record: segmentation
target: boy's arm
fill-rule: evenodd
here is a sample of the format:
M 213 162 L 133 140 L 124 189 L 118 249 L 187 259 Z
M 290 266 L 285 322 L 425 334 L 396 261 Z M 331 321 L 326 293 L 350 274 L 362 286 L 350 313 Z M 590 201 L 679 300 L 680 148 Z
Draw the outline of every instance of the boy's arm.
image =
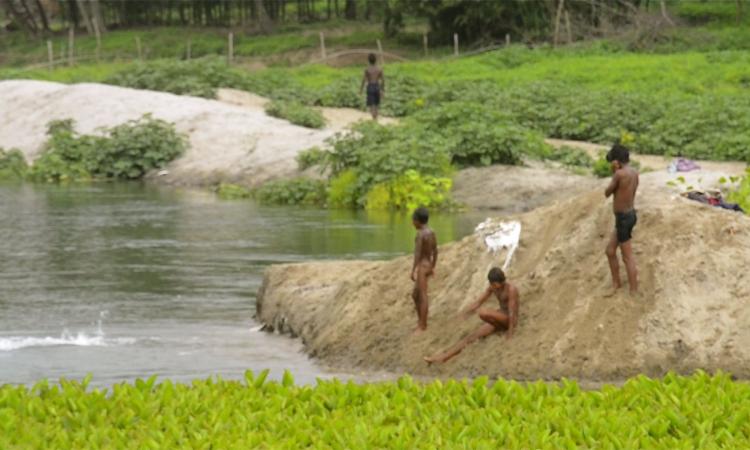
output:
M 616 190 L 618 186 L 619 180 L 619 172 L 616 172 L 612 177 L 611 181 L 609 185 L 606 189 L 605 192 L 605 197 L 608 197 L 612 195 Z
M 438 251 L 437 240 L 436 236 L 433 236 L 432 243 L 432 269 L 434 270 L 435 269 L 438 258 Z
M 518 316 L 518 310 L 519 304 L 518 293 L 517 289 L 513 288 L 514 289 L 510 289 L 508 301 L 508 308 L 510 316 L 508 329 L 506 333 L 506 338 L 511 339 L 517 324 Z
M 476 302 L 473 303 L 463 311 L 463 315 L 467 316 L 475 311 L 484 303 L 489 299 L 492 294 L 492 290 L 489 286 Z
M 422 243 L 424 238 L 421 232 L 418 232 L 417 238 L 415 244 L 414 258 L 413 265 L 411 273 L 411 279 L 416 282 L 416 272 L 417 266 L 419 262 L 419 259 L 422 253 Z
M 381 85 L 381 92 L 384 92 L 385 90 L 385 80 L 384 73 L 381 68 L 379 75 L 379 77 Z
M 363 76 L 359 92 L 361 95 L 362 93 L 367 80 L 367 73 L 365 69 L 365 74 L 364 72 Z

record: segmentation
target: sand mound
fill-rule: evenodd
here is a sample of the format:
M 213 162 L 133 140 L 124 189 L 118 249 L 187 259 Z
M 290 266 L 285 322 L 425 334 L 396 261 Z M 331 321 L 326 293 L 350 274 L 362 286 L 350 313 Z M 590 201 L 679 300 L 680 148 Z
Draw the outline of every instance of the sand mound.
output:
M 509 270 L 509 277 L 521 290 L 520 328 L 511 342 L 496 334 L 475 344 L 446 365 L 427 367 L 420 357 L 444 348 L 481 324 L 475 317 L 462 322 L 455 319 L 456 312 L 473 300 L 485 286 L 487 268 L 504 260 L 504 253 L 490 254 L 476 234 L 442 247 L 436 276 L 430 287 L 431 305 L 429 330 L 421 336 L 410 335 L 416 321 L 409 295 L 412 286 L 409 279 L 410 257 L 381 262 L 322 262 L 275 266 L 268 270 L 258 297 L 258 316 L 269 327 L 301 336 L 310 353 L 332 364 L 407 371 L 427 375 L 498 375 L 525 379 L 569 377 L 591 380 L 616 380 L 639 373 L 657 375 L 671 369 L 686 372 L 698 368 L 729 370 L 742 377 L 750 376 L 750 219 L 740 214 L 709 207 L 672 195 L 663 188 L 662 174 L 644 174 L 638 200 L 639 218 L 634 245 L 640 271 L 642 295 L 634 299 L 625 294 L 605 299 L 610 284 L 608 268 L 603 250 L 613 226 L 612 211 L 602 195 L 603 188 L 527 213 L 501 218 L 519 220 L 523 227 L 520 244 Z
M 298 152 L 314 145 L 321 145 L 325 139 L 333 134 L 333 130 L 310 130 L 266 115 L 260 107 L 251 108 L 231 105 L 219 101 L 97 84 L 65 84 L 23 80 L 0 82 L 0 147 L 21 149 L 30 161 L 37 157 L 45 138 L 46 124 L 51 120 L 71 118 L 76 121 L 76 130 L 82 133 L 95 133 L 98 128 L 114 126 L 149 113 L 155 117 L 174 123 L 178 130 L 187 134 L 190 140 L 190 151 L 169 166 L 169 174 L 163 177 L 166 182 L 194 185 L 208 184 L 218 181 L 233 181 L 253 186 L 274 178 L 294 176 L 297 172 L 295 157 Z

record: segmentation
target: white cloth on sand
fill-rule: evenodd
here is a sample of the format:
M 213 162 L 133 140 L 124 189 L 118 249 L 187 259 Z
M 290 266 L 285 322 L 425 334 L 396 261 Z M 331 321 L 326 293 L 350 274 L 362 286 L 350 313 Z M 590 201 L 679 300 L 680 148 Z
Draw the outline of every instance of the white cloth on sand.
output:
M 505 260 L 502 268 L 504 271 L 508 269 L 513 255 L 517 248 L 520 240 L 521 228 L 521 223 L 517 221 L 499 222 L 493 222 L 493 220 L 488 218 L 476 227 L 475 232 L 481 236 L 489 252 L 496 253 L 502 249 L 508 249 Z

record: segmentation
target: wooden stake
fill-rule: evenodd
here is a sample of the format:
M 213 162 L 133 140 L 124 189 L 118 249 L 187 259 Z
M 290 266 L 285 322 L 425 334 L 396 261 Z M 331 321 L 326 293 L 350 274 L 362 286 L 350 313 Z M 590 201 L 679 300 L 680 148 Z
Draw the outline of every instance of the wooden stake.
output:
M 52 70 L 54 66 L 54 61 L 53 46 L 52 41 L 48 40 L 47 43 L 47 47 L 48 59 L 49 69 Z
M 553 42 L 553 47 L 557 47 L 559 35 L 559 29 L 560 21 L 564 5 L 564 0 L 559 0 L 555 21 L 554 33 Z
M 423 36 L 423 43 L 424 53 L 425 57 L 428 56 L 428 37 L 426 33 L 424 33 Z
M 319 34 L 320 43 L 321 51 L 321 57 L 324 61 L 327 57 L 324 33 L 321 31 Z
M 567 42 L 568 44 L 572 43 L 572 37 L 571 26 L 569 17 L 569 13 L 566 9 L 564 13 L 565 19 Z
M 189 39 L 188 38 L 187 45 L 187 52 L 186 56 L 187 60 L 191 60 L 191 53 L 192 41 Z
M 506 46 L 510 46 L 511 42 L 511 38 L 509 33 L 506 33 L 505 38 L 505 42 Z
M 95 53 L 96 61 L 98 62 L 100 61 L 101 49 L 101 36 L 99 28 L 98 22 L 95 18 L 92 22 L 95 34 L 96 42 L 96 48 Z
M 234 50 L 233 45 L 233 33 L 229 31 L 228 38 L 228 59 L 227 61 L 229 65 L 231 65 L 233 61 L 233 54 Z
M 143 59 L 141 43 L 140 37 L 138 36 L 135 37 L 137 52 L 137 56 L 139 61 L 142 61 Z
M 454 44 L 454 56 L 459 56 L 459 40 L 457 32 L 456 34 L 455 32 L 453 36 Z
M 74 41 L 75 39 L 73 26 L 69 28 L 68 41 L 68 65 L 71 66 L 73 65 L 74 49 Z
M 382 65 L 386 64 L 385 63 L 381 41 L 378 39 L 376 42 L 380 58 L 380 64 Z

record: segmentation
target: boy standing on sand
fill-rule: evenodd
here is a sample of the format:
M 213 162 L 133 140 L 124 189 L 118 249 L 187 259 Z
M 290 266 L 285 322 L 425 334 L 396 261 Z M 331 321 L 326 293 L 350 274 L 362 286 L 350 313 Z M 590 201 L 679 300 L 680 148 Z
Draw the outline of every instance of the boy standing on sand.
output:
M 385 82 L 382 69 L 376 65 L 376 55 L 371 52 L 368 56 L 369 66 L 365 69 L 363 79 L 360 88 L 360 95 L 361 95 L 366 83 L 367 87 L 367 105 L 372 115 L 374 121 L 378 119 L 378 111 L 381 97 L 385 90 Z
M 457 355 L 467 346 L 477 340 L 487 336 L 497 331 L 506 331 L 506 338 L 511 339 L 517 324 L 518 317 L 519 295 L 518 289 L 506 281 L 504 272 L 498 267 L 493 267 L 488 274 L 489 286 L 477 301 L 468 307 L 462 314 L 464 318 L 468 317 L 476 311 L 480 319 L 485 323 L 474 332 L 441 354 L 422 358 L 429 364 L 435 362 L 445 362 Z M 500 303 L 500 310 L 486 308 L 480 308 L 493 294 Z
M 412 222 L 417 231 L 415 242 L 414 260 L 411 274 L 411 278 L 415 283 L 412 295 L 418 317 L 418 325 L 415 331 L 420 332 L 424 331 L 427 327 L 428 307 L 428 299 L 427 295 L 428 283 L 428 277 L 433 276 L 438 256 L 437 241 L 435 233 L 427 226 L 429 218 L 427 209 L 423 207 L 419 207 L 414 212 L 412 216 Z
M 615 217 L 615 229 L 606 248 L 606 252 L 613 281 L 613 286 L 615 293 L 621 286 L 619 271 L 619 265 L 616 253 L 617 247 L 620 247 L 622 258 L 626 268 L 631 295 L 638 291 L 637 271 L 631 243 L 632 231 L 637 222 L 636 212 L 634 208 L 634 200 L 639 182 L 639 173 L 629 165 L 629 150 L 624 146 L 618 143 L 611 148 L 606 157 L 611 166 L 613 173 L 612 179 L 605 191 L 606 198 L 614 194 L 613 209 Z

